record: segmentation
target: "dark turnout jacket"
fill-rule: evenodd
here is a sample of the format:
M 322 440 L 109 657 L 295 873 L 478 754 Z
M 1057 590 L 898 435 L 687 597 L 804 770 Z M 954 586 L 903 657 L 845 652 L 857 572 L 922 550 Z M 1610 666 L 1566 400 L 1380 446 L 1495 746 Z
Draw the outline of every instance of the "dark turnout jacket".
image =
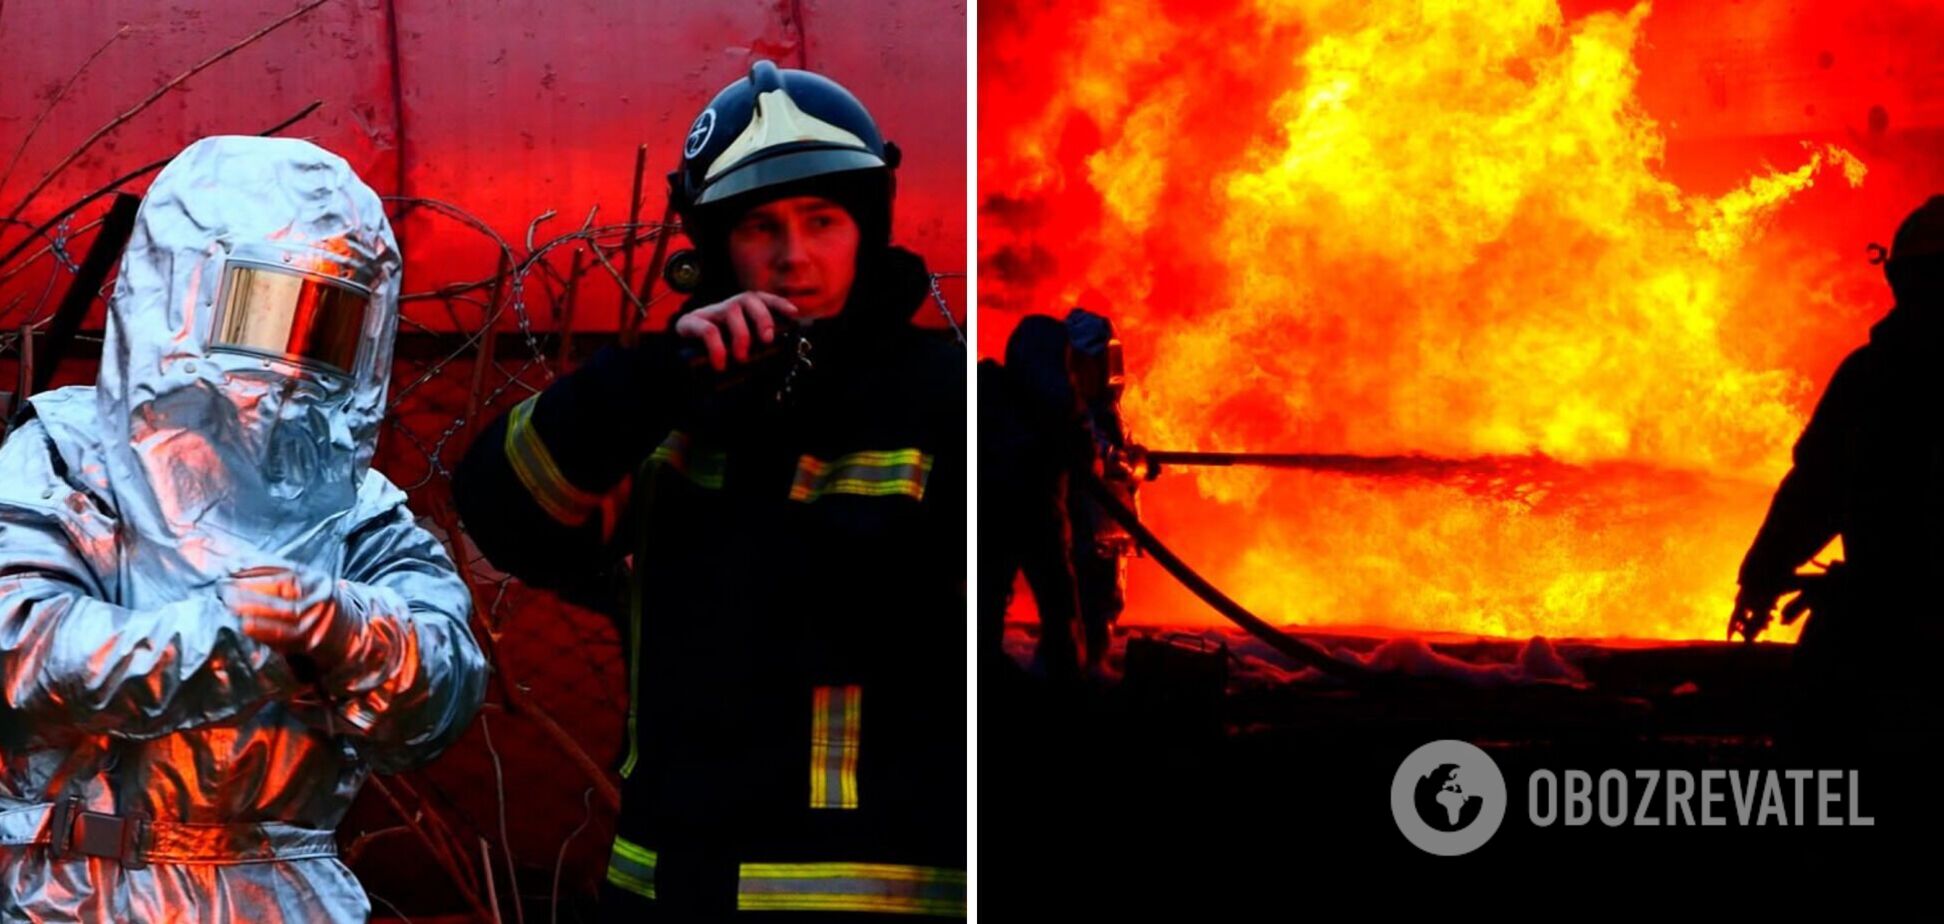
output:
M 1838 534 L 1843 537 L 1848 595 L 1879 629 L 1921 615 L 1918 611 L 1935 600 L 1944 563 L 1944 323 L 1943 312 L 1898 307 L 1872 329 L 1870 342 L 1854 351 L 1838 368 L 1794 449 L 1794 466 L 1777 490 L 1766 519 L 1740 570 L 1743 587 L 1770 590 L 1785 585 L 1794 571 Z
M 979 410 L 980 546 L 978 557 L 981 661 L 1000 671 L 1007 669 L 1003 653 L 1004 621 L 1016 576 L 1023 573 L 1034 598 L 1042 630 L 1035 657 L 1054 679 L 1071 679 L 1079 670 L 1078 599 L 1071 559 L 1072 539 L 1066 499 L 1091 466 L 1092 446 L 1081 411 L 1065 375 L 1065 327 L 1046 316 L 1027 316 L 1009 338 L 1006 365 L 986 360 L 978 364 Z
M 741 385 L 716 393 L 671 336 L 654 336 L 632 349 L 610 348 L 487 428 L 455 473 L 456 500 L 470 535 L 493 564 L 531 583 L 599 599 L 599 587 L 621 587 L 620 619 L 631 663 L 630 751 L 603 912 L 607 919 L 698 919 L 744 910 L 963 915 L 966 798 L 965 655 L 965 368 L 963 346 L 909 326 L 913 288 L 878 286 L 896 304 L 851 302 L 841 317 L 809 327 L 810 363 L 788 351 Z M 787 406 L 772 399 L 783 374 L 795 365 Z

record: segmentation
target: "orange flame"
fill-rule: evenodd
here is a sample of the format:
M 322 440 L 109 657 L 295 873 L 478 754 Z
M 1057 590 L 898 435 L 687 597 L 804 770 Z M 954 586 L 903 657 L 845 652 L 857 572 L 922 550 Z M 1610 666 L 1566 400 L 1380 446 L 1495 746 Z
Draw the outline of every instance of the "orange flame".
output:
M 1563 465 L 1498 475 L 1487 488 L 1448 479 L 1376 480 L 1242 468 L 1174 472 L 1149 489 L 1144 506 L 1153 525 L 1217 583 L 1272 621 L 1513 635 L 1720 639 L 1735 591 L 1735 572 L 1827 371 L 1863 334 L 1855 320 L 1882 305 L 1844 305 L 1857 274 L 1811 235 L 1775 233 L 1807 196 L 1842 207 L 1870 172 L 1846 145 L 1800 141 L 1780 168 L 1751 160 L 1735 187 L 1712 195 L 1683 190 L 1666 170 L 1667 131 L 1641 104 L 1636 57 L 1651 6 L 1568 17 L 1554 0 L 1449 0 L 1371 4 L 1333 0 L 1257 0 L 1217 12 L 1149 0 L 1110 4 L 1067 20 L 982 24 L 982 353 L 1000 354 L 1009 308 L 1057 313 L 1089 291 L 1105 292 L 1127 343 L 1131 386 L 1123 408 L 1138 442 L 1165 449 L 1550 457 Z M 1152 569 L 1136 564 L 1128 620 L 1202 623 L 1213 618 Z

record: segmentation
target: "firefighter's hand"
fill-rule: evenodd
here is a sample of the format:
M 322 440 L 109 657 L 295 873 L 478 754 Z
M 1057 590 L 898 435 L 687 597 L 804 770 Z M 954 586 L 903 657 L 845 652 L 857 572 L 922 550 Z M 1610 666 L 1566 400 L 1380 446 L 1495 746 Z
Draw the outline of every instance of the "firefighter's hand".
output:
M 1112 448 L 1101 461 L 1101 474 L 1103 479 L 1111 481 L 1127 481 L 1132 479 L 1133 472 L 1128 462 L 1125 450 L 1120 448 Z
M 359 607 L 346 605 L 339 582 L 324 572 L 295 563 L 276 561 L 239 569 L 218 583 L 218 592 L 225 605 L 241 619 L 245 635 L 285 654 L 309 656 L 327 671 L 343 663 L 363 633 L 365 620 Z
M 756 291 L 746 291 L 714 304 L 689 312 L 678 319 L 672 330 L 679 336 L 700 341 L 707 349 L 712 366 L 719 372 L 725 370 L 731 357 L 737 362 L 747 362 L 753 341 L 765 344 L 774 341 L 778 317 L 796 321 L 799 316 L 798 308 L 782 296 Z
M 1728 626 L 1728 637 L 1731 641 L 1738 632 L 1745 642 L 1754 642 L 1769 625 L 1779 593 L 1744 586 L 1738 594 Z

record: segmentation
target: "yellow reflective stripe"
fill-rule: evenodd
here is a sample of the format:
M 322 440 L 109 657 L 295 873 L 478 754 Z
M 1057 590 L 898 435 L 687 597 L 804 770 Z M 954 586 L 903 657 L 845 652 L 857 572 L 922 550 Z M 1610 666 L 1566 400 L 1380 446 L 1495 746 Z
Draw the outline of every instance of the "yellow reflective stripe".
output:
M 609 882 L 621 888 L 650 899 L 656 899 L 655 876 L 658 859 L 657 853 L 634 844 L 617 835 L 614 841 L 606 877 Z
M 610 867 L 607 872 L 606 877 L 609 882 L 621 888 L 651 900 L 657 898 L 654 883 L 645 883 Z
M 577 526 L 585 522 L 590 514 L 600 508 L 601 498 L 574 486 L 559 470 L 531 420 L 533 408 L 540 396 L 535 395 L 515 405 L 511 413 L 504 442 L 504 453 L 517 477 L 537 504 L 552 518 L 568 526 Z
M 758 895 L 738 895 L 738 911 L 835 911 L 965 917 L 963 900 L 943 899 L 938 900 L 846 895 L 789 894 L 762 894 Z
M 858 806 L 857 775 L 857 764 L 859 752 L 859 723 L 861 708 L 861 686 L 846 686 L 844 740 L 840 772 L 842 808 L 853 809 Z
M 738 910 L 850 911 L 964 916 L 966 875 L 963 870 L 871 863 L 745 863 L 740 866 Z
M 658 853 L 633 843 L 618 835 L 613 842 L 613 853 L 647 868 L 651 871 L 658 865 Z
M 821 686 L 813 689 L 813 720 L 810 775 L 811 779 L 810 807 L 814 809 L 854 809 L 858 807 L 856 771 L 859 747 L 859 720 L 861 712 L 861 687 L 855 684 L 839 687 Z
M 810 807 L 815 808 L 829 808 L 828 766 L 828 715 L 829 687 L 818 687 L 813 690 L 813 725 L 811 739 L 810 785 Z
M 809 503 L 827 494 L 848 494 L 874 496 L 907 496 L 922 500 L 933 457 L 917 449 L 910 449 L 866 451 L 849 454 L 827 461 L 806 454 L 801 457 L 789 496 L 791 500 Z
M 699 486 L 712 489 L 721 489 L 726 466 L 726 454 L 720 450 L 698 449 L 689 435 L 680 431 L 672 431 L 649 457 L 650 465 L 668 466 Z

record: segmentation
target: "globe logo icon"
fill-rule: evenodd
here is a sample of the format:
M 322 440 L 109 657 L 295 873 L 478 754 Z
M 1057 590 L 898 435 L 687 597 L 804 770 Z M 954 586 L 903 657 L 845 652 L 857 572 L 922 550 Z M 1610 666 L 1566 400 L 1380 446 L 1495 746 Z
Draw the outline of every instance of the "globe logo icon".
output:
M 1446 763 L 1419 778 L 1414 791 L 1414 805 L 1420 820 L 1439 831 L 1454 832 L 1462 830 L 1474 822 L 1483 809 L 1483 796 L 1466 794 L 1457 777 L 1458 765 Z
M 1435 855 L 1454 856 L 1472 852 L 1488 840 L 1501 825 L 1508 803 L 1503 775 L 1489 755 L 1466 741 L 1442 740 L 1425 744 L 1405 758 L 1394 777 L 1391 794 L 1393 816 L 1401 832 L 1417 847 Z

